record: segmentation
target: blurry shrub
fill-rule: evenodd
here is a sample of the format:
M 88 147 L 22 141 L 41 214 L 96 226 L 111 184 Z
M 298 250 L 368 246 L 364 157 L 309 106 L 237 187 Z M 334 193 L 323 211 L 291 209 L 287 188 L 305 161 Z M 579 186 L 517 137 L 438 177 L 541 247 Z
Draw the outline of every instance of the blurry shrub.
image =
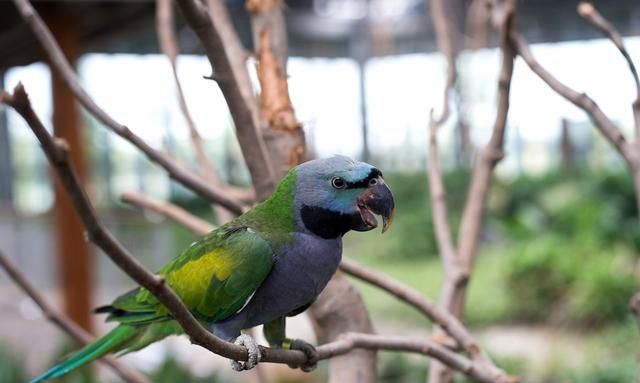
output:
M 2 343 L 0 345 L 0 380 L 4 383 L 24 383 L 27 379 L 23 363 L 22 362 L 21 357 L 11 350 L 9 345 Z
M 497 218 L 493 221 L 504 235 L 504 239 L 515 249 L 506 268 L 512 319 L 534 321 L 550 319 L 568 321 L 586 326 L 599 326 L 624 319 L 628 312 L 627 301 L 639 284 L 635 281 L 633 267 L 621 267 L 620 263 L 633 264 L 631 257 L 636 256 L 640 250 L 640 227 L 637 223 L 636 204 L 631 178 L 626 174 L 584 174 L 573 176 L 558 174 L 548 174 L 541 177 L 522 177 L 508 184 L 497 185 L 501 199 L 492 205 Z
M 576 371 L 569 375 L 570 382 L 575 383 L 637 383 L 640 378 L 638 363 L 633 356 L 628 356 L 616 361 L 605 364 L 601 363 L 586 369 Z
M 168 356 L 149 376 L 154 383 L 175 383 L 179 382 L 198 383 L 213 383 L 222 382 L 225 381 L 214 374 L 203 376 L 197 376 L 191 373 L 185 365 L 172 356 Z
M 573 289 L 569 310 L 573 320 L 590 327 L 603 325 L 609 322 L 620 322 L 629 316 L 628 301 L 639 286 L 633 275 L 626 270 L 617 270 L 609 259 L 601 257 L 591 257 L 589 261 L 577 268 L 580 272 Z
M 570 256 L 572 249 L 561 238 L 554 235 L 546 235 L 524 244 L 521 252 L 511 258 L 507 271 L 507 283 L 511 304 L 511 311 L 514 318 L 520 320 L 533 321 L 546 320 L 552 312 L 554 305 L 565 298 L 572 283 L 576 276 L 575 259 Z

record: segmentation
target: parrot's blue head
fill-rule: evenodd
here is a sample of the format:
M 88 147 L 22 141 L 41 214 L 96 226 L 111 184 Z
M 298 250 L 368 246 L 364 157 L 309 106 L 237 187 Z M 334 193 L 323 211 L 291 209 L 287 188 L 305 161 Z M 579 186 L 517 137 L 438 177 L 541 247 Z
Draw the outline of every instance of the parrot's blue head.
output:
M 367 231 L 377 227 L 377 221 L 374 215 L 381 215 L 383 220 L 383 233 L 390 226 L 395 209 L 395 205 L 392 193 L 384 181 L 381 171 L 368 163 L 360 162 L 344 156 L 335 156 L 330 158 L 313 160 L 303 163 L 296 168 L 296 181 L 295 206 L 298 224 L 302 226 L 307 230 L 323 238 L 335 238 L 342 235 L 350 230 Z

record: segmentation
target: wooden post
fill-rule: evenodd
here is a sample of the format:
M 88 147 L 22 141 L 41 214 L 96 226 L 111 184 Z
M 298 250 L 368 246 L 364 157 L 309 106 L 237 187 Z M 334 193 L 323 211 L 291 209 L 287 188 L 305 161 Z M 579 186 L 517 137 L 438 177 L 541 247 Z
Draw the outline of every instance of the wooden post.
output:
M 72 202 L 57 178 L 55 182 L 55 217 L 59 282 L 62 286 L 65 311 L 69 317 L 85 329 L 91 331 L 92 288 L 94 279 L 93 272 L 93 260 L 85 235 L 83 226 L 73 207 Z M 70 160 L 77 172 L 81 182 L 85 184 L 87 171 L 85 155 L 85 143 L 80 132 L 81 122 L 78 105 L 71 91 L 66 85 L 56 71 L 52 70 L 53 125 L 55 135 L 66 140 L 70 148 Z M 80 53 L 80 39 L 76 23 L 72 22 L 59 12 L 53 13 L 46 14 L 48 24 L 70 63 L 74 65 Z

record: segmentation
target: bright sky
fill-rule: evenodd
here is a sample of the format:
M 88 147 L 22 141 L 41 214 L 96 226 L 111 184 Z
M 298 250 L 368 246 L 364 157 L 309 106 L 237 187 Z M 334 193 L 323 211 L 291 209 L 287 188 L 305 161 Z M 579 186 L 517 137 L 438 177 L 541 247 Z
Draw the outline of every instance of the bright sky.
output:
M 430 108 L 440 110 L 444 75 L 444 62 L 439 54 L 416 54 L 373 59 L 366 66 L 367 117 L 370 129 L 370 145 L 375 154 L 387 155 L 410 167 L 419 166 L 423 160 L 426 141 L 425 129 Z M 169 128 L 177 140 L 187 140 L 187 130 L 174 95 L 174 86 L 167 61 L 160 55 L 92 55 L 85 56 L 79 66 L 79 72 L 88 91 L 105 110 L 156 146 L 161 146 Z M 362 147 L 361 130 L 359 72 L 355 62 L 347 59 L 336 60 L 291 58 L 288 66 L 291 93 L 298 117 L 305 125 L 310 141 L 322 157 L 336 153 L 358 156 Z M 630 104 L 636 93 L 626 62 L 607 39 L 592 41 L 534 45 L 533 52 L 543 66 L 567 84 L 592 96 L 606 112 L 627 131 L 631 130 L 632 118 Z M 552 92 L 518 59 L 513 82 L 509 125 L 516 128 L 524 142 L 547 144 L 558 141 L 560 119 L 564 117 L 576 122 L 587 121 L 585 114 Z M 192 112 L 202 135 L 210 140 L 221 140 L 232 125 L 221 93 L 214 82 L 202 79 L 210 70 L 205 57 L 180 56 L 179 73 Z M 460 62 L 472 127 L 472 140 L 478 144 L 487 139 L 495 113 L 496 80 L 499 68 L 499 58 L 496 49 L 491 49 L 463 55 Z M 39 114 L 46 117 L 51 115 L 50 82 L 46 67 L 40 63 L 7 71 L 5 83 L 10 90 L 19 80 L 24 83 Z M 30 134 L 15 115 L 10 113 L 10 129 L 14 139 L 26 139 Z M 625 42 L 632 57 L 640 57 L 640 38 L 626 38 Z M 118 150 L 135 150 L 120 139 L 111 138 Z M 443 148 L 450 147 L 451 134 L 443 132 L 442 141 Z

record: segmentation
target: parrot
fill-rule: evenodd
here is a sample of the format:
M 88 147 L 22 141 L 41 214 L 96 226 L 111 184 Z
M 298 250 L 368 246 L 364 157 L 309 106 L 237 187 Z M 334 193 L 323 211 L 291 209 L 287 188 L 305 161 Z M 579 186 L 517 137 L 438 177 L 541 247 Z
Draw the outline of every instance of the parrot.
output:
M 317 353 L 312 345 L 299 339 L 291 340 L 285 336 L 286 318 L 301 313 L 312 304 L 337 270 L 342 257 L 342 236 L 350 231 L 370 231 L 378 226 L 376 215 L 382 216 L 384 233 L 391 224 L 395 210 L 394 198 L 379 169 L 367 163 L 339 155 L 333 157 L 311 160 L 294 167 L 283 177 L 270 197 L 236 218 L 210 232 L 192 244 L 157 272 L 174 291 L 197 320 L 219 338 L 246 346 L 249 356 L 246 362 L 231 361 L 236 370 L 250 369 L 258 363 L 260 355 L 255 339 L 240 331 L 261 325 L 269 346 L 301 350 L 307 355 L 308 363 L 302 369 L 310 372 L 317 364 Z M 138 287 L 116 298 L 111 304 L 97 308 L 96 313 L 108 314 L 106 321 L 118 323 L 115 328 L 31 381 L 35 383 L 58 377 L 107 354 L 121 355 L 139 350 L 170 335 L 182 335 L 183 330 L 167 309 L 146 289 Z

